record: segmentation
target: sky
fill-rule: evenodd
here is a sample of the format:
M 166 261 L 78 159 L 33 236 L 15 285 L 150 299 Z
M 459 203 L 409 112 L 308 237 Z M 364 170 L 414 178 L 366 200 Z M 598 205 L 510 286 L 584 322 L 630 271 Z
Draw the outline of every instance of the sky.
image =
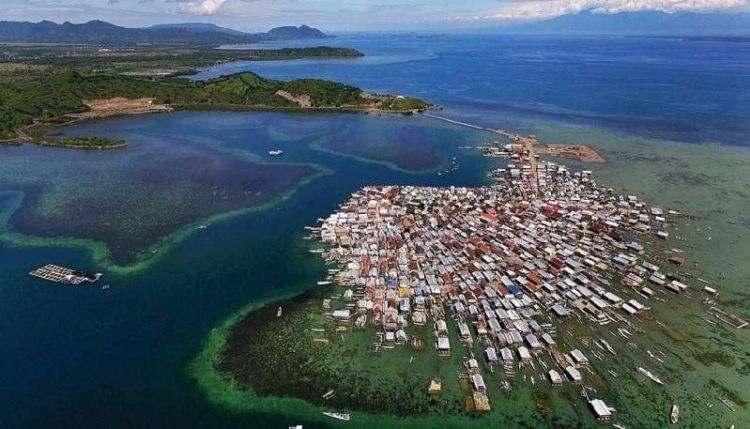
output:
M 36 21 L 43 20 L 81 22 L 98 19 L 121 25 L 135 27 L 163 23 L 188 22 L 210 22 L 245 31 L 264 31 L 274 26 L 307 24 L 327 31 L 386 30 L 443 30 L 488 27 L 510 22 L 547 19 L 558 16 L 586 11 L 594 13 L 613 13 L 641 11 L 720 13 L 750 13 L 750 0 L 466 0 L 188 0 L 0 0 L 0 20 L 19 20 Z

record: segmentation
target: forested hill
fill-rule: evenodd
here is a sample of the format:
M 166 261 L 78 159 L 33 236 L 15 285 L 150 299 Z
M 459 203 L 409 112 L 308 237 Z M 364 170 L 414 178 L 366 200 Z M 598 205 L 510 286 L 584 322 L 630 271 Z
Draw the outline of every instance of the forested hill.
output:
M 106 74 L 87 75 L 71 70 L 42 72 L 37 76 L 0 80 L 0 93 L 8 95 L 0 99 L 0 141 L 16 139 L 23 128 L 33 123 L 56 123 L 68 121 L 64 116 L 89 111 L 83 100 L 99 100 L 120 97 L 131 99 L 149 98 L 159 105 L 168 105 L 176 109 L 285 109 L 360 110 L 375 109 L 384 111 L 407 113 L 425 109 L 430 106 L 422 100 L 406 97 L 366 94 L 359 88 L 335 82 L 316 79 L 301 79 L 286 81 L 267 79 L 250 72 L 245 72 L 207 81 L 194 81 L 170 77 L 159 79 Z
M 177 44 L 212 45 L 246 43 L 265 41 L 299 39 L 315 39 L 327 37 L 324 33 L 317 29 L 303 25 L 298 27 L 288 26 L 274 28 L 264 33 L 244 33 L 219 27 L 205 26 L 201 28 L 195 26 L 167 25 L 145 28 L 127 28 L 101 21 L 96 20 L 81 24 L 67 22 L 60 24 L 49 21 L 43 21 L 36 23 L 26 22 L 0 21 L 0 42 L 33 43 L 65 43 L 115 45 L 158 44 Z

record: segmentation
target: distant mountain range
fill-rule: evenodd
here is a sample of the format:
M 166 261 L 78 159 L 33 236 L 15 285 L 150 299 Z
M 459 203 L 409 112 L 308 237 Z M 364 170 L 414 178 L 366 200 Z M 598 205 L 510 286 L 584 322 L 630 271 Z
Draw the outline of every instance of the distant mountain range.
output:
M 49 21 L 42 21 L 37 23 L 25 22 L 0 21 L 0 42 L 97 44 L 116 45 L 157 44 L 185 44 L 208 45 L 246 43 L 253 43 L 263 41 L 299 39 L 314 39 L 328 37 L 324 33 L 317 29 L 303 25 L 298 27 L 292 26 L 276 27 L 265 33 L 245 33 L 221 27 L 211 24 L 195 23 L 158 25 L 146 28 L 127 28 L 96 20 L 81 24 L 65 23 L 59 24 Z
M 615 14 L 597 13 L 586 11 L 576 14 L 566 15 L 543 21 L 529 23 L 509 25 L 499 28 L 499 31 L 526 34 L 561 34 L 582 35 L 586 34 L 611 35 L 658 35 L 697 36 L 716 35 L 729 36 L 733 35 L 740 36 L 750 35 L 750 13 L 674 13 L 652 12 L 624 12 Z
M 151 30 L 180 29 L 197 33 L 206 32 L 216 32 L 235 35 L 244 35 L 246 33 L 228 28 L 209 23 L 178 23 L 174 24 L 160 24 L 151 26 L 146 28 Z

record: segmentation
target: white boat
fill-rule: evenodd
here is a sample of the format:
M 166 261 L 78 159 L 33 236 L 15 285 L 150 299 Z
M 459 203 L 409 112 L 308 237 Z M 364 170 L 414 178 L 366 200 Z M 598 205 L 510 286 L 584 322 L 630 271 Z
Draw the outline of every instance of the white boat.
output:
M 647 352 L 648 356 L 654 359 L 663 364 L 664 362 L 664 361 L 649 350 L 647 350 Z
M 642 367 L 637 367 L 638 371 L 657 384 L 662 385 L 664 384 L 661 380 L 652 373 Z
M 303 429 L 303 426 L 301 425 L 292 425 L 294 426 L 289 426 L 289 428 L 287 429 Z
M 726 398 L 720 398 L 720 401 L 728 408 L 732 411 L 735 411 L 736 408 L 734 402 L 733 402 Z
M 617 355 L 615 351 L 609 343 L 604 339 L 600 339 L 601 344 L 602 344 L 607 351 L 613 355 Z
M 332 281 L 327 281 L 328 280 L 324 281 L 318 281 L 317 284 L 319 286 L 324 286 L 332 284 Z
M 285 152 L 282 150 L 270 150 L 269 152 L 268 150 L 268 155 L 271 156 L 278 156 L 283 154 Z
M 276 316 L 277 318 L 282 316 L 283 310 L 282 306 L 279 306 L 277 310 Z
M 501 385 L 502 389 L 507 393 L 505 394 L 510 394 L 512 387 L 510 383 L 506 380 L 501 381 Z
M 350 415 L 345 413 L 331 412 L 323 412 L 322 414 L 329 417 L 339 420 L 345 421 L 349 421 L 350 419 Z
M 324 249 L 320 248 L 322 249 L 313 249 L 309 250 L 310 253 L 315 254 L 322 254 L 324 251 Z
M 680 410 L 678 405 L 674 404 L 671 409 L 670 416 L 670 420 L 672 424 L 676 424 L 678 422 L 679 418 L 679 414 Z

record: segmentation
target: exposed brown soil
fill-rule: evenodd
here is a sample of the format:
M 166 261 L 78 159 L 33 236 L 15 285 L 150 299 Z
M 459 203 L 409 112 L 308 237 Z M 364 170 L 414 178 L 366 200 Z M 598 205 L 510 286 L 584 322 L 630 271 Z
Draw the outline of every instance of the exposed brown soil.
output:
M 108 99 L 86 100 L 82 102 L 89 107 L 90 111 L 70 115 L 78 119 L 88 119 L 101 118 L 119 115 L 148 113 L 157 112 L 167 112 L 172 110 L 171 105 L 161 104 L 156 104 L 152 98 L 147 98 L 131 99 L 120 97 Z
M 296 96 L 286 91 L 282 90 L 278 90 L 275 94 L 284 98 L 299 105 L 300 107 L 307 108 L 311 107 L 311 97 L 306 94 Z

